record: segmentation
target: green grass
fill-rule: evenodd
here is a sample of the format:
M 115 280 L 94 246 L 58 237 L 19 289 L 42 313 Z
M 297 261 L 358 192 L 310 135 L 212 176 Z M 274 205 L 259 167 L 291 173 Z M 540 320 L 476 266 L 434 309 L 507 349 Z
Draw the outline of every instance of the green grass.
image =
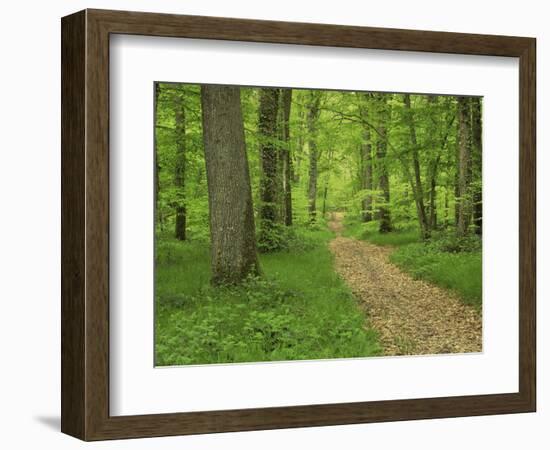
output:
M 378 245 L 391 246 L 399 247 L 413 243 L 418 242 L 419 238 L 419 232 L 415 229 L 410 229 L 406 230 L 401 230 L 393 232 L 387 233 L 372 233 L 366 236 L 366 239 L 371 242 Z
M 481 309 L 482 299 L 482 264 L 481 243 L 480 239 L 474 236 L 462 239 L 456 239 L 451 235 L 441 232 L 435 233 L 429 242 L 420 242 L 418 227 L 410 227 L 383 234 L 378 233 L 378 225 L 376 221 L 363 223 L 354 218 L 346 218 L 344 235 L 358 239 L 366 240 L 377 245 L 386 245 L 396 247 L 389 259 L 396 265 L 416 278 L 425 280 L 452 291 L 456 292 L 465 303 Z
M 361 222 L 356 219 L 346 217 L 344 225 L 345 225 L 343 235 L 345 236 L 368 241 L 378 245 L 402 246 L 419 241 L 419 233 L 418 228 L 412 227 L 401 229 L 388 233 L 378 233 L 378 222 L 374 221 L 366 223 Z
M 438 250 L 434 244 L 414 243 L 396 249 L 390 256 L 390 260 L 395 264 L 418 279 L 426 280 L 442 287 L 456 292 L 465 303 L 481 309 L 482 299 L 482 258 L 481 251 L 451 253 Z
M 317 230 L 300 230 L 300 241 L 308 243 L 286 251 L 259 255 L 264 277 L 249 280 L 239 287 L 214 288 L 209 285 L 209 263 L 208 246 L 199 242 L 179 242 L 163 238 L 159 243 L 157 250 L 156 289 L 156 365 L 171 365 L 361 357 L 377 355 L 381 352 L 375 332 L 365 327 L 365 318 L 352 294 L 333 270 L 332 257 L 326 245 L 332 234 L 319 226 Z

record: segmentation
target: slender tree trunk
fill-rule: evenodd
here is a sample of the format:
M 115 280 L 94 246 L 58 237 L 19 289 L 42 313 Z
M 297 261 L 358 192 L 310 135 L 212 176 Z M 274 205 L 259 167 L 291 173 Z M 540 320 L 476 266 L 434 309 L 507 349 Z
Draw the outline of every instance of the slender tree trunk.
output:
M 413 215 L 411 213 L 411 209 L 410 204 L 411 206 L 410 194 L 409 190 L 410 186 L 410 183 L 404 185 L 404 191 L 403 195 L 405 203 L 407 206 L 405 209 L 405 217 L 407 221 L 409 221 L 413 219 Z M 414 203 L 414 199 L 413 197 L 413 202 L 411 203 Z
M 328 153 L 327 168 L 325 176 L 323 191 L 322 217 L 325 217 L 327 208 L 328 190 L 329 183 L 332 163 L 334 150 L 331 148 L 329 148 Z
M 435 154 L 429 162 L 428 166 L 429 188 L 429 202 L 427 215 L 428 217 L 428 226 L 431 231 L 437 228 L 437 179 L 438 169 L 442 148 L 438 148 L 439 141 L 435 138 L 439 123 L 437 119 L 439 114 L 437 110 L 435 115 L 432 108 L 438 104 L 438 96 L 428 96 L 428 103 L 430 110 L 431 123 L 433 128 L 429 139 L 430 147 Z M 440 147 L 444 147 L 443 143 Z M 447 139 L 445 135 L 445 141 Z
M 445 224 L 444 222 L 445 228 L 448 227 L 449 223 L 449 188 L 448 184 L 445 188 L 445 200 L 444 198 L 445 204 L 444 203 L 445 213 Z
M 309 148 L 309 152 L 308 195 L 308 209 L 309 219 L 312 224 L 316 221 L 316 208 L 317 186 L 317 177 L 318 173 L 317 164 L 317 151 L 314 143 L 312 146 L 313 140 L 310 140 Z
M 459 158 L 460 160 L 459 151 L 459 144 L 458 140 L 460 139 L 460 131 L 457 134 L 457 143 L 455 151 L 455 160 L 454 183 L 454 223 L 456 228 L 458 228 L 459 218 L 459 206 L 460 208 L 459 199 L 460 195 L 459 186 Z M 457 127 L 460 129 L 460 123 Z
M 386 161 L 386 142 L 379 141 L 377 145 L 377 159 L 380 163 L 379 178 L 379 186 L 382 192 L 383 198 L 383 204 L 379 206 L 378 218 L 380 222 L 379 227 L 379 231 L 383 233 L 392 231 L 391 215 L 389 207 L 390 199 L 390 192 L 389 179 Z M 385 127 L 380 129 L 383 137 L 386 133 Z
M 372 148 L 372 144 L 370 143 L 364 146 L 365 155 L 366 159 L 365 162 L 364 185 L 365 190 L 369 191 L 365 198 L 363 202 L 363 221 L 368 222 L 372 221 L 373 217 L 373 198 L 371 193 L 370 193 L 373 189 L 373 171 Z
M 201 99 L 204 147 L 209 199 L 209 212 L 211 239 L 212 284 L 234 284 L 243 281 L 250 275 L 260 273 L 256 247 L 254 217 L 248 164 L 246 152 L 243 122 L 240 99 L 240 88 L 234 87 L 203 85 L 201 89 Z
M 379 135 L 377 141 L 376 159 L 378 166 L 378 181 L 379 187 L 382 192 L 383 200 L 383 204 L 379 206 L 378 210 L 379 228 L 379 233 L 384 233 L 392 231 L 391 213 L 389 208 L 390 200 L 390 190 L 388 170 L 386 157 L 387 155 L 387 129 L 390 117 L 389 110 L 385 97 L 382 95 L 378 97 L 379 109 L 378 113 L 379 119 Z
M 318 176 L 317 158 L 318 160 L 317 144 L 316 140 L 317 136 L 317 122 L 319 114 L 320 94 L 318 91 L 311 91 L 309 107 L 307 119 L 308 130 L 309 166 L 308 195 L 308 210 L 310 223 L 314 223 L 316 219 L 317 178 Z
M 277 204 L 278 195 L 277 150 L 276 139 L 277 141 L 277 122 L 278 112 L 279 90 L 271 88 L 260 89 L 259 120 L 258 124 L 260 136 L 260 154 L 261 168 L 260 191 L 260 230 L 259 241 L 262 245 L 262 248 L 271 248 L 273 245 L 273 231 L 278 217 Z
M 284 222 L 286 226 L 292 226 L 292 189 L 291 185 L 292 177 L 292 164 L 290 144 L 290 118 L 292 99 L 292 89 L 281 89 L 282 103 L 282 139 L 284 143 L 284 147 L 282 150 L 282 165 L 283 195 L 284 193 L 283 206 Z
M 372 148 L 371 131 L 370 127 L 364 122 L 363 129 L 363 138 L 361 148 L 361 189 L 369 191 L 362 200 L 362 218 L 363 222 L 369 222 L 373 220 L 373 199 L 371 193 L 373 189 L 373 167 Z M 368 120 L 368 104 L 366 108 L 362 108 L 361 112 L 362 120 Z M 370 94 L 365 94 L 363 99 L 366 104 L 370 98 Z
M 295 184 L 297 184 L 300 182 L 301 168 L 301 163 L 303 158 L 304 142 L 305 115 L 305 110 L 302 105 L 299 110 L 298 117 L 298 131 L 297 144 L 294 153 L 294 163 L 292 166 L 292 179 Z
M 429 173 L 430 188 L 429 195 L 429 211 L 428 224 L 430 230 L 434 230 L 437 226 L 437 207 L 436 203 L 437 199 L 437 179 L 441 155 L 439 152 L 435 159 L 430 163 L 428 171 Z M 447 134 L 442 142 L 440 151 L 444 150 L 447 145 Z
M 276 202 L 276 217 L 278 223 L 285 223 L 285 188 L 284 184 L 285 160 L 285 136 L 283 110 L 283 89 L 277 89 L 278 93 L 277 101 L 278 101 L 277 109 L 276 128 L 276 162 L 277 166 L 276 171 Z
M 436 169 L 435 167 L 430 177 L 429 210 L 430 211 L 429 218 L 429 229 L 432 230 L 437 227 L 436 196 L 437 194 L 436 187 Z
M 437 227 L 437 207 L 436 203 L 437 199 L 437 181 L 440 162 L 442 153 L 448 148 L 448 139 L 451 127 L 455 119 L 455 114 L 453 114 L 443 133 L 442 138 L 434 145 L 437 145 L 436 158 L 431 161 L 429 169 L 430 185 L 430 207 L 429 224 L 431 231 Z M 445 225 L 448 225 L 448 197 L 447 199 L 448 191 L 448 186 L 446 186 L 445 197 Z M 434 119 L 433 123 L 434 129 L 437 127 L 437 123 Z
M 459 97 L 458 100 L 458 164 L 458 209 L 457 236 L 464 236 L 467 234 L 470 222 L 472 212 L 471 205 L 470 181 L 471 177 L 471 154 L 470 149 L 471 141 L 470 136 L 469 113 L 469 100 L 465 97 Z
M 160 171 L 158 142 L 155 130 L 155 194 L 154 196 L 155 200 L 155 210 L 156 220 L 162 232 L 163 229 L 163 224 L 162 215 L 160 209 L 159 201 L 160 185 Z M 157 82 L 155 85 L 155 125 L 158 125 L 159 99 L 161 91 L 161 84 Z
M 176 156 L 174 179 L 174 185 L 176 189 L 176 198 L 175 207 L 176 211 L 175 230 L 175 238 L 182 241 L 186 239 L 186 210 L 185 187 L 186 155 L 186 126 L 185 109 L 183 93 L 178 90 L 174 94 L 175 120 Z
M 417 143 L 416 131 L 413 114 L 411 107 L 410 98 L 410 94 L 404 94 L 404 102 L 406 115 L 406 119 L 408 124 L 410 137 L 411 150 L 414 174 L 414 183 L 412 187 L 416 205 L 421 234 L 422 238 L 425 239 L 429 238 L 430 232 L 424 201 L 424 194 L 421 177 L 418 142 Z
M 473 222 L 475 226 L 475 233 L 482 236 L 482 212 L 483 208 L 482 201 L 482 185 L 481 181 L 482 167 L 482 125 L 481 102 L 481 98 L 471 98 L 472 112 L 472 144 L 473 155 L 472 160 L 479 178 L 478 182 L 475 187 L 473 195 Z
M 474 191 L 473 198 L 474 205 L 473 208 L 473 222 L 475 226 L 475 234 L 482 236 L 482 210 L 483 210 L 481 189 Z

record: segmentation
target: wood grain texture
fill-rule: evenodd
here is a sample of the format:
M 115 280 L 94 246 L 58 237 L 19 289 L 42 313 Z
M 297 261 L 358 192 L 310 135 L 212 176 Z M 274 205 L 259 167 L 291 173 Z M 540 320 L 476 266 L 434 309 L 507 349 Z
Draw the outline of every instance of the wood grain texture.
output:
M 86 45 L 86 150 L 85 161 L 86 193 L 85 197 L 86 219 L 86 279 L 85 283 L 86 295 L 86 382 L 86 440 L 90 438 L 108 419 L 109 359 L 109 165 L 109 33 L 102 29 L 102 22 L 95 19 L 87 12 Z
M 85 365 L 84 361 L 85 345 L 85 316 L 84 312 L 85 292 L 84 288 L 85 276 L 85 210 L 84 205 L 85 185 L 84 181 L 85 137 L 85 12 L 80 12 L 62 19 L 62 47 L 61 51 L 62 63 L 62 121 L 61 138 L 62 148 L 61 171 L 61 191 L 62 195 L 61 214 L 62 246 L 61 269 L 62 274 L 61 283 L 62 299 L 61 342 L 62 364 L 61 370 L 62 402 L 61 428 L 63 432 L 82 437 L 85 429 L 84 420 L 85 403 L 84 394 Z
M 226 40 L 340 47 L 468 54 L 474 55 L 521 56 L 529 38 L 472 34 L 349 26 L 226 18 L 118 11 L 92 10 L 88 10 L 89 17 L 100 21 L 113 33 Z
M 520 183 L 519 190 L 519 337 L 519 376 L 520 392 L 531 406 L 533 411 L 536 409 L 536 42 L 533 38 L 520 57 L 520 109 L 519 176 Z
M 535 411 L 535 358 L 535 243 L 535 40 L 530 38 L 310 24 L 96 10 L 85 10 L 62 19 L 62 431 L 85 440 L 111 439 L 359 423 Z M 113 417 L 109 416 L 109 37 L 111 33 L 342 47 L 519 57 L 520 63 L 520 199 L 519 324 L 520 328 L 519 377 L 519 392 L 504 394 L 252 409 Z

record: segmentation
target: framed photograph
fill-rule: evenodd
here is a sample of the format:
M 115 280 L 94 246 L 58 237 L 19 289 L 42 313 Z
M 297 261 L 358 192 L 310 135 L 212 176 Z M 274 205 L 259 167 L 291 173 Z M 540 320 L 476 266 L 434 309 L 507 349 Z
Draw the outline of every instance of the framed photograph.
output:
M 85 9 L 62 20 L 62 431 L 84 441 L 527 412 L 536 408 L 535 208 L 535 38 L 528 38 Z

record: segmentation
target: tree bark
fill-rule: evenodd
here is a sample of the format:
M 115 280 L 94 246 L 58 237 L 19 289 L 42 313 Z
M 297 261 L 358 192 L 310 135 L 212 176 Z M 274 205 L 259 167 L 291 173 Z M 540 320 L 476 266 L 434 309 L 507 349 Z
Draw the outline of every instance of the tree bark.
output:
M 455 119 L 455 114 L 453 114 L 450 121 L 446 124 L 441 137 L 433 144 L 435 155 L 430 162 L 428 171 L 429 175 L 430 183 L 429 202 L 430 200 L 429 213 L 429 224 L 430 230 L 434 230 L 437 226 L 437 207 L 436 203 L 437 195 L 437 181 L 439 168 L 442 154 L 448 147 L 448 140 L 451 127 Z M 448 188 L 446 185 L 445 204 L 445 208 L 448 209 L 448 203 L 447 192 Z M 435 119 L 431 121 L 435 130 L 438 125 L 437 121 Z M 445 225 L 447 225 L 448 211 L 445 211 Z M 430 103 L 434 103 L 436 101 L 431 99 Z
M 317 146 L 317 121 L 319 116 L 320 92 L 316 91 L 311 91 L 307 118 L 308 138 L 309 160 L 308 201 L 308 210 L 310 223 L 314 223 L 316 219 L 317 178 L 318 174 L 317 162 L 318 157 Z
M 279 89 L 267 88 L 260 89 L 259 120 L 258 125 L 260 136 L 260 160 L 261 168 L 260 191 L 260 229 L 259 240 L 263 248 L 271 248 L 273 244 L 273 231 L 278 217 L 277 210 L 278 189 L 277 156 L 277 124 L 279 93 Z
M 331 169 L 333 157 L 333 149 L 329 148 L 328 152 L 327 163 L 327 167 L 325 177 L 323 192 L 322 215 L 325 218 L 327 208 L 328 190 L 328 185 L 329 185 Z
M 210 85 L 202 85 L 201 90 L 202 121 L 209 204 L 209 217 L 211 237 L 211 264 L 213 284 L 235 284 L 243 281 L 251 274 L 255 275 L 260 273 L 256 247 L 253 207 L 248 162 L 247 158 L 239 88 Z
M 473 221 L 476 234 L 482 235 L 482 212 L 483 208 L 482 201 L 482 182 L 481 178 L 482 170 L 482 125 L 481 102 L 481 98 L 471 98 L 472 114 L 472 147 L 473 155 L 472 159 L 475 171 L 479 178 L 474 190 L 473 197 Z
M 433 171 L 430 175 L 430 181 L 429 204 L 429 220 L 428 224 L 430 230 L 436 229 L 437 225 L 436 197 L 437 192 L 436 189 L 436 177 L 437 165 L 433 170 Z
M 175 132 L 176 154 L 174 178 L 174 185 L 176 189 L 176 195 L 175 208 L 176 212 L 175 229 L 175 238 L 182 241 L 186 239 L 186 210 L 185 187 L 186 155 L 186 127 L 185 108 L 183 94 L 179 88 L 174 94 L 175 122 Z
M 445 186 L 444 209 L 444 215 L 445 219 L 444 222 L 445 228 L 447 228 L 449 224 L 449 194 L 450 188 L 448 184 Z
M 414 175 L 414 183 L 412 187 L 415 201 L 422 239 L 428 239 L 430 236 L 430 230 L 424 203 L 424 192 L 422 184 L 421 175 L 419 156 L 419 151 L 413 114 L 411 107 L 410 98 L 410 94 L 404 94 L 405 116 L 409 129 L 410 141 Z
M 447 136 L 448 133 L 445 134 L 443 142 L 440 144 L 439 140 L 435 137 L 437 135 L 436 131 L 439 125 L 438 118 L 439 112 L 436 108 L 435 115 L 433 110 L 430 109 L 431 124 L 433 128 L 429 140 L 430 147 L 435 155 L 429 160 L 428 168 L 429 190 L 429 201 L 427 215 L 429 229 L 433 230 L 437 228 L 437 181 L 438 169 L 442 151 L 446 144 Z M 428 96 L 428 102 L 430 108 L 437 107 L 438 100 L 438 96 Z
M 459 199 L 460 195 L 459 190 L 459 157 L 460 159 L 459 152 L 459 146 L 458 141 L 459 137 L 457 132 L 457 143 L 455 153 L 455 159 L 454 182 L 454 224 L 456 229 L 458 227 L 459 219 L 459 210 L 460 206 Z
M 160 175 L 161 167 L 159 161 L 159 155 L 157 131 L 155 128 L 155 196 L 154 194 L 155 202 L 155 211 L 156 223 L 158 223 L 161 232 L 164 231 L 164 223 L 161 208 L 160 210 L 159 198 L 161 186 L 160 183 Z M 155 84 L 155 127 L 159 126 L 158 119 L 159 109 L 160 105 L 161 83 L 157 82 Z
M 289 124 L 292 95 L 292 89 L 279 89 L 277 127 L 278 138 L 277 153 L 277 186 L 276 190 L 277 194 L 277 222 L 283 223 L 287 226 L 292 225 L 292 195 L 291 191 L 292 171 L 292 163 L 290 149 L 290 128 Z
M 298 119 L 298 133 L 296 146 L 293 154 L 292 175 L 292 179 L 295 184 L 297 184 L 300 182 L 301 170 L 301 163 L 303 158 L 304 142 L 305 114 L 304 106 L 299 106 Z
M 457 210 L 458 215 L 457 226 L 457 235 L 461 237 L 466 235 L 468 231 L 472 211 L 471 206 L 471 194 L 470 190 L 471 170 L 471 155 L 470 148 L 471 142 L 470 135 L 469 112 L 469 100 L 465 97 L 458 97 L 458 165 L 457 169 L 458 177 L 457 191 L 458 189 Z
M 393 230 L 389 205 L 390 201 L 390 191 L 389 178 L 387 164 L 387 128 L 390 118 L 389 109 L 383 94 L 378 97 L 378 103 L 379 109 L 378 114 L 379 124 L 378 128 L 379 132 L 379 139 L 377 139 L 376 159 L 378 166 L 378 184 L 383 196 L 383 204 L 379 206 L 378 210 L 379 228 L 379 233 L 386 233 Z
M 293 221 L 292 214 L 292 189 L 291 185 L 292 175 L 292 164 L 290 142 L 290 118 L 292 99 L 292 89 L 281 89 L 282 103 L 282 135 L 284 146 L 281 150 L 282 156 L 283 206 L 283 210 L 284 222 L 286 226 L 291 226 Z
M 361 147 L 361 189 L 368 191 L 361 203 L 362 213 L 362 218 L 363 222 L 369 222 L 373 220 L 373 199 L 371 193 L 373 189 L 373 167 L 372 148 L 371 131 L 370 126 L 363 122 L 363 139 Z M 368 117 L 368 105 L 361 110 L 362 120 L 367 121 Z M 364 102 L 367 103 L 370 97 L 370 94 L 364 94 Z

